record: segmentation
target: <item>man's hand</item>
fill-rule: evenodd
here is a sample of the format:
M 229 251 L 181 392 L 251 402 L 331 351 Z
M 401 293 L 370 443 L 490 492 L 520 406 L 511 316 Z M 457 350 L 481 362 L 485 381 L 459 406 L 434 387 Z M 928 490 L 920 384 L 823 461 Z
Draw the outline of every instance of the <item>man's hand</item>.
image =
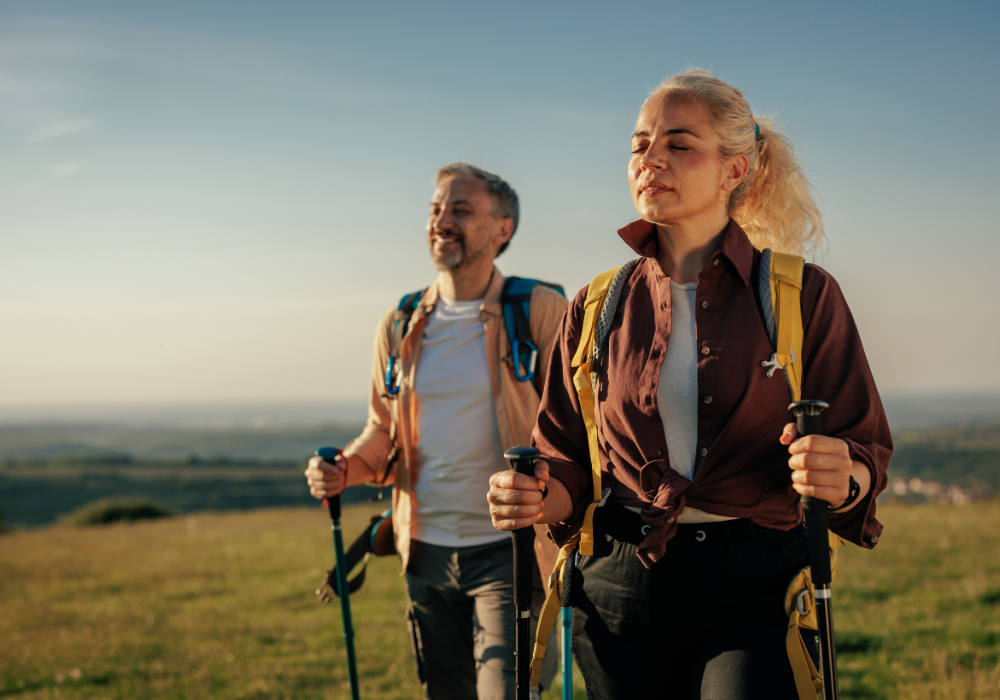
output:
M 549 476 L 549 466 L 545 460 L 539 459 L 535 463 L 535 477 L 526 476 L 513 470 L 498 472 L 491 477 L 487 498 L 494 527 L 503 531 L 512 531 L 539 523 L 543 524 L 564 520 L 572 514 L 572 502 L 563 483 Z M 547 486 L 550 491 L 543 502 L 542 492 Z
M 310 459 L 308 467 L 304 473 L 308 483 L 311 495 L 318 499 L 322 499 L 339 495 L 345 490 L 347 481 L 348 459 L 340 455 L 333 464 L 315 455 Z
M 789 423 L 785 427 L 780 439 L 781 444 L 788 445 L 791 456 L 788 463 L 792 473 L 793 488 L 800 494 L 825 501 L 835 510 L 848 498 L 850 487 L 850 478 L 852 474 L 861 487 L 860 501 L 870 489 L 870 473 L 865 465 L 851 460 L 847 443 L 840 439 L 819 435 L 811 435 L 799 438 L 795 423 Z

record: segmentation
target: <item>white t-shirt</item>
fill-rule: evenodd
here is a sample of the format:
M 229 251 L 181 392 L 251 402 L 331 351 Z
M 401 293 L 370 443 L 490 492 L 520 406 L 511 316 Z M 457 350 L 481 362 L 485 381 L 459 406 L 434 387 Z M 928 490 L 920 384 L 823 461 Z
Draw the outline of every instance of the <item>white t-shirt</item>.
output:
M 484 300 L 457 302 L 440 297 L 435 309 L 427 320 L 415 380 L 415 390 L 419 403 L 419 443 L 417 447 L 418 475 L 413 490 L 413 539 L 431 544 L 452 547 L 474 546 L 509 539 L 509 535 L 493 528 L 486 499 L 490 475 L 507 468 L 495 413 L 495 406 L 486 356 L 485 329 L 479 313 Z
M 698 398 L 696 310 L 697 283 L 678 283 L 671 281 L 671 333 L 657 384 L 657 401 L 666 439 L 670 467 L 692 482 L 694 475 L 698 433 Z M 733 519 L 686 507 L 678 518 L 679 523 L 713 522 Z

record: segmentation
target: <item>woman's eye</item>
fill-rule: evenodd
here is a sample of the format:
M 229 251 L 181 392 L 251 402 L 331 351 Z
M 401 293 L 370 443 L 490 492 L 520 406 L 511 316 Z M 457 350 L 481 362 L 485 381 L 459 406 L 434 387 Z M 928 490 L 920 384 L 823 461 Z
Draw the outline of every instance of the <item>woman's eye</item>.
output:
M 632 154 L 637 154 L 642 152 L 646 150 L 646 146 L 637 146 L 632 149 Z
M 676 144 L 671 144 L 670 148 L 674 150 L 685 151 L 691 150 L 687 147 L 682 145 Z

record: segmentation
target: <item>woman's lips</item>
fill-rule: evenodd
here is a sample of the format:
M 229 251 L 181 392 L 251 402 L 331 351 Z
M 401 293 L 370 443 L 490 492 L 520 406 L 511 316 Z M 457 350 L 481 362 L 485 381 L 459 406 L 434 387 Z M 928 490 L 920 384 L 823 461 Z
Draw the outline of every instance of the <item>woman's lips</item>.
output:
M 642 186 L 640 189 L 640 195 L 653 196 L 666 192 L 670 189 L 661 183 L 653 182 Z

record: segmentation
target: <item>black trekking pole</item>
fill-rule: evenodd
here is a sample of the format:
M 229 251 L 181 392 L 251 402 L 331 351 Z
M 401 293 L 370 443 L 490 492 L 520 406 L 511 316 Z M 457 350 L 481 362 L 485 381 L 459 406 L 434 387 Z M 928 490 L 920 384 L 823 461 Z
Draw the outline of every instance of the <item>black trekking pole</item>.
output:
M 354 641 L 354 634 L 350 606 L 347 579 L 347 565 L 340 522 L 341 510 L 340 495 L 325 498 L 324 505 L 329 511 L 335 554 L 335 567 L 337 572 L 336 585 L 341 607 L 344 640 L 346 648 L 352 700 L 360 700 Z M 315 455 L 332 464 L 342 455 L 341 450 L 335 447 L 322 447 L 316 450 Z
M 811 578 L 814 585 L 820 647 L 820 668 L 822 676 L 824 700 L 839 700 L 832 616 L 832 606 L 830 554 L 828 530 L 828 502 L 807 496 L 800 496 L 805 516 L 807 542 L 811 572 Z M 799 437 L 822 434 L 820 413 L 830 405 L 823 401 L 813 400 L 793 402 L 788 408 L 796 418 Z
M 532 525 L 511 532 L 513 544 L 513 568 L 514 598 L 516 619 L 515 656 L 516 700 L 531 700 L 531 664 L 532 652 L 529 646 L 535 531 Z M 541 454 L 533 447 L 524 446 L 513 448 L 505 452 L 504 457 L 509 460 L 513 469 L 519 473 L 534 477 L 534 461 Z

